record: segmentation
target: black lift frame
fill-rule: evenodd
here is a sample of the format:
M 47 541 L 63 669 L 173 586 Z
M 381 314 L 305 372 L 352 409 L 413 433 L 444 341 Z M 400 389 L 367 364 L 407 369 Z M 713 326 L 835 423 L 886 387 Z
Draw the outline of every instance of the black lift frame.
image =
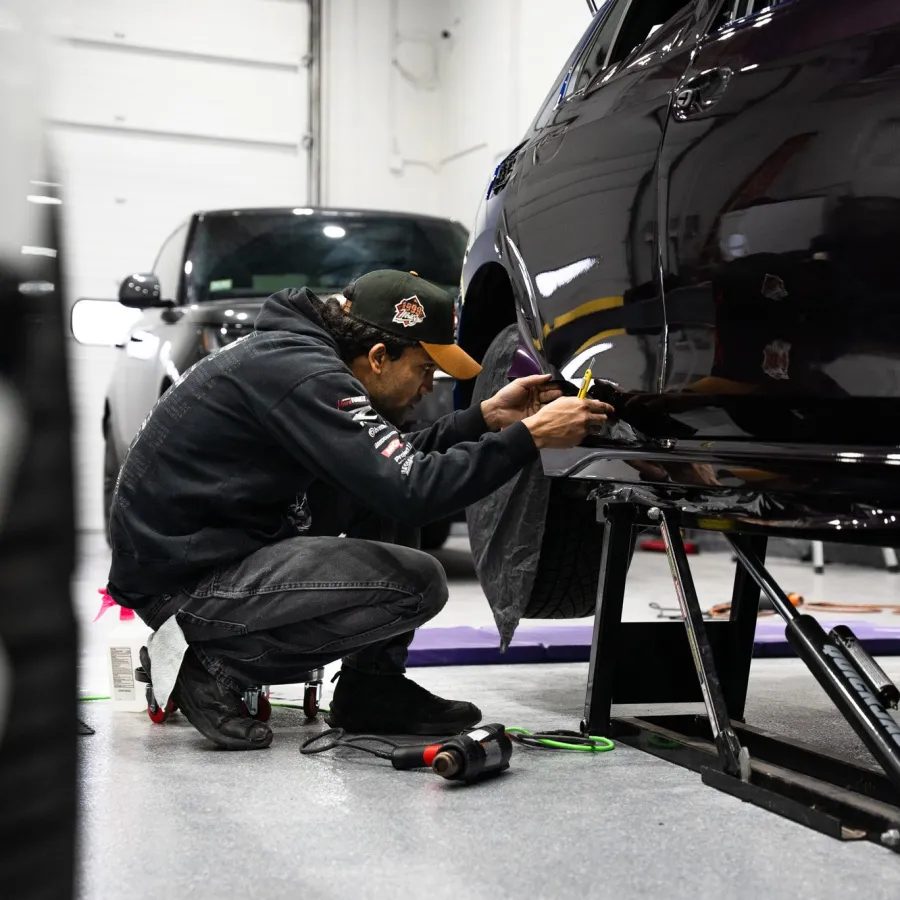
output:
M 813 617 L 798 612 L 764 566 L 767 538 L 758 534 L 741 535 L 737 529 L 725 533 L 737 560 L 729 620 L 704 622 L 680 531 L 688 523 L 677 511 L 631 503 L 598 502 L 598 519 L 605 522 L 595 618 L 582 731 L 610 736 L 626 744 L 699 772 L 704 783 L 841 840 L 870 840 L 900 852 L 900 726 L 885 708 L 898 706 L 900 692 L 844 625 L 827 633 Z M 786 637 L 881 767 L 859 765 L 786 738 L 766 733 L 743 722 L 760 593 L 765 594 L 786 623 Z M 683 621 L 622 622 L 626 578 L 638 527 L 657 525 L 662 533 Z M 612 703 L 652 706 L 703 701 L 707 715 L 652 714 L 639 717 L 612 717 Z

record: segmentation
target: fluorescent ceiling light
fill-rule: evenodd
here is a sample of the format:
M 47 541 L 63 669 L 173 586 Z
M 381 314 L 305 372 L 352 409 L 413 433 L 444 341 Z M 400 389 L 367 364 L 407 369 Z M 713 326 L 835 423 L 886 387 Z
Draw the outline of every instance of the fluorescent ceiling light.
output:
M 333 225 L 328 225 L 323 228 L 323 234 L 329 238 L 338 239 L 343 238 L 346 234 L 345 229 L 339 226 Z

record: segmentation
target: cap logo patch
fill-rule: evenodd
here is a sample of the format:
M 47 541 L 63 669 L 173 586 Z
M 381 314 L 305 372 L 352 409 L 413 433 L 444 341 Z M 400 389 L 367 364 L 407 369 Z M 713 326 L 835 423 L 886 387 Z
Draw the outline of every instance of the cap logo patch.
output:
M 422 323 L 426 319 L 426 314 L 424 308 L 416 295 L 406 298 L 395 304 L 395 315 L 392 321 L 405 327 L 411 327 Z

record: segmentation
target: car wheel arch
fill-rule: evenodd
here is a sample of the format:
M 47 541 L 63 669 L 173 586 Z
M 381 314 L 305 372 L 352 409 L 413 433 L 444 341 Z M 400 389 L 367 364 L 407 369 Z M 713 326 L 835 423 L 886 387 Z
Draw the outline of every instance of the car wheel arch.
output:
M 472 276 L 465 294 L 465 302 L 461 316 L 459 343 L 472 357 L 481 362 L 494 339 L 505 328 L 517 322 L 515 300 L 511 280 L 503 265 L 495 261 L 487 261 Z M 475 383 L 461 383 L 459 387 L 461 406 L 469 406 Z

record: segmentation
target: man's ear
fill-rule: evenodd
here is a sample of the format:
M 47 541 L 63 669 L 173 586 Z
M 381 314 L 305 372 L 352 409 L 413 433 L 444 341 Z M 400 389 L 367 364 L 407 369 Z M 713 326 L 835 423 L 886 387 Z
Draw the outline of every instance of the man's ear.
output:
M 380 375 L 384 368 L 387 357 L 386 347 L 382 342 L 373 346 L 368 353 L 368 358 L 370 366 L 374 374 Z

